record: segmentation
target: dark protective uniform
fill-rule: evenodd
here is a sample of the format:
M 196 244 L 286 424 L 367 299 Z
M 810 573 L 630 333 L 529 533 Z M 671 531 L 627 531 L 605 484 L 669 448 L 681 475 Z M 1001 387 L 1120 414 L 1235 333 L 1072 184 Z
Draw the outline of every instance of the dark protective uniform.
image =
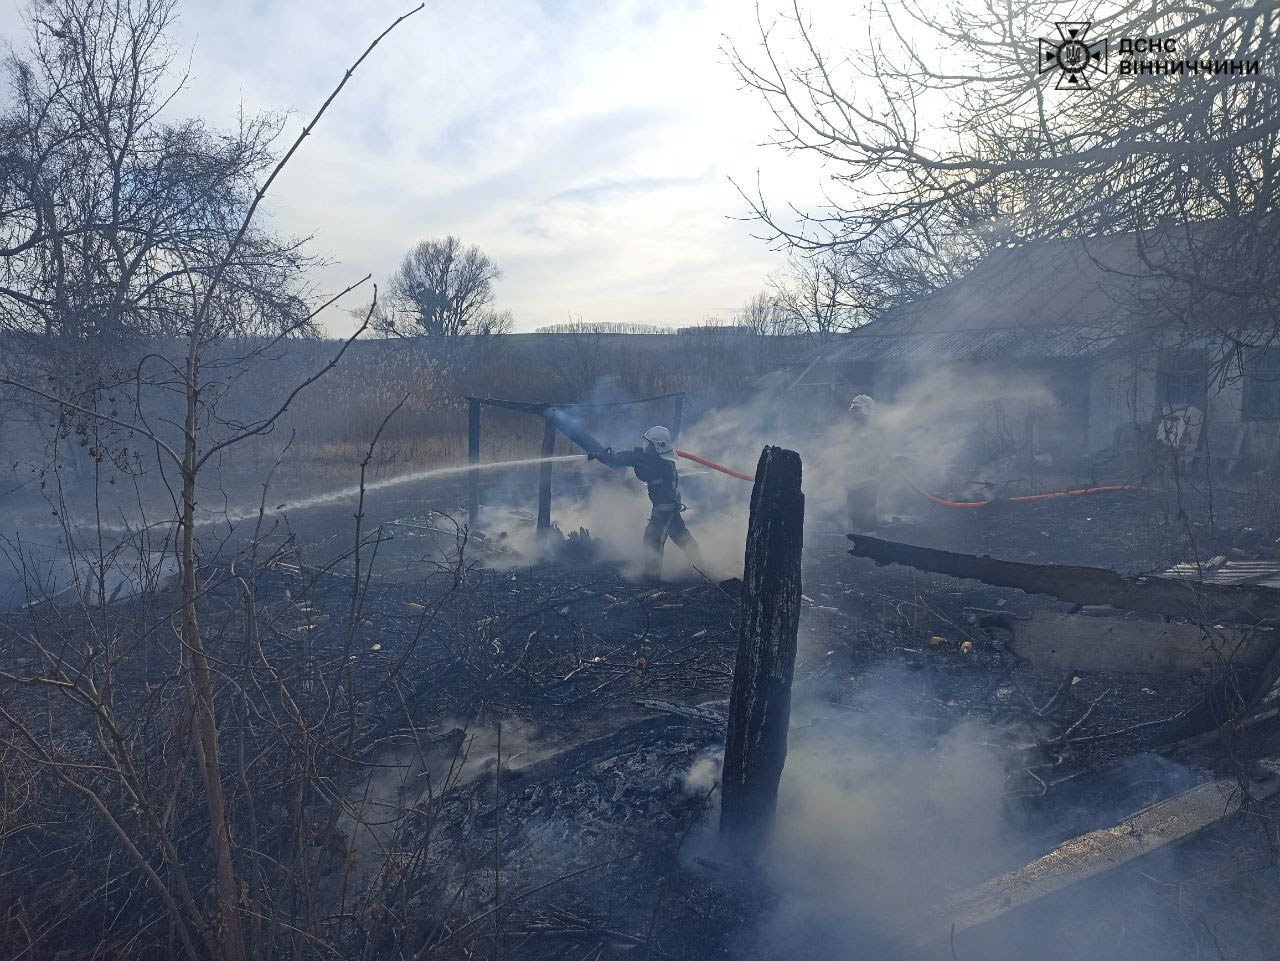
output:
M 847 441 L 857 452 L 859 477 L 850 483 L 846 491 L 846 507 L 849 520 L 854 530 L 862 532 L 875 530 L 879 522 L 877 507 L 879 493 L 883 483 L 884 438 L 868 411 L 854 411 Z
M 651 514 L 642 539 L 646 550 L 645 575 L 655 577 L 660 574 L 664 546 L 668 536 L 685 552 L 691 564 L 701 570 L 703 563 L 697 543 L 681 517 L 682 504 L 678 488 L 679 478 L 675 464 L 647 448 L 637 447 L 630 451 L 607 450 L 597 455 L 603 464 L 617 468 L 632 468 L 637 478 L 646 484 L 651 506 Z

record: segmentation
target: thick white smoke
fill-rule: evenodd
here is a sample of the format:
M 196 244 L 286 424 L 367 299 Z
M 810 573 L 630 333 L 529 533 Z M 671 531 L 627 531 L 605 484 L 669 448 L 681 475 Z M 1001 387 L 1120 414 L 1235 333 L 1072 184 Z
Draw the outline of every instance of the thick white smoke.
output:
M 762 447 L 770 444 L 798 450 L 804 463 L 807 523 L 846 528 L 845 495 L 852 485 L 879 478 L 878 511 L 882 517 L 911 516 L 927 505 L 903 483 L 905 478 L 925 487 L 953 487 L 990 477 L 996 484 L 1013 479 L 1006 464 L 982 472 L 999 446 L 1004 412 L 1015 411 L 1017 418 L 1055 403 L 1049 391 L 1035 380 L 960 374 L 945 370 L 917 380 L 893 402 L 878 402 L 870 432 L 863 429 L 846 410 L 849 398 L 814 397 L 800 392 L 762 393 L 741 404 L 712 410 L 692 423 L 676 445 L 745 474 L 753 474 Z M 557 496 L 552 515 L 563 531 L 587 528 L 604 558 L 619 562 L 630 577 L 642 571 L 642 535 L 650 507 L 643 487 L 630 473 L 593 464 L 582 469 L 587 491 L 573 499 Z M 741 574 L 751 485 L 681 458 L 681 491 L 689 510 L 682 516 L 700 545 L 708 575 L 719 578 Z M 607 418 L 591 426 L 601 441 L 623 448 L 639 442 L 632 419 L 614 424 Z M 694 575 L 678 547 L 667 544 L 664 576 Z

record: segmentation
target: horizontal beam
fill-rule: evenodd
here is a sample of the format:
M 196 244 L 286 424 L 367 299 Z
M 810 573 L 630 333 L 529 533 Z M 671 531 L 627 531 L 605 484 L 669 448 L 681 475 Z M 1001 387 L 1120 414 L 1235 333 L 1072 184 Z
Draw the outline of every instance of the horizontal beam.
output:
M 854 545 L 850 554 L 870 559 L 879 564 L 899 564 L 946 575 L 977 580 L 996 586 L 1052 596 L 1064 601 L 1193 618 L 1217 620 L 1227 613 L 1246 615 L 1251 621 L 1280 621 L 1280 590 L 1250 585 L 1224 585 L 1150 576 L 1126 576 L 1103 568 L 1028 564 L 909 545 L 858 534 L 849 534 Z
M 467 396 L 465 399 L 470 403 L 478 404 L 540 415 L 551 405 L 543 403 L 534 403 L 500 399 Z
M 549 407 L 569 409 L 601 409 L 628 406 L 657 401 L 685 397 L 685 392 L 673 393 L 623 401 L 603 403 L 560 403 L 556 404 L 527 402 L 496 398 L 465 396 L 466 401 L 501 408 L 542 415 Z
M 628 406 L 657 401 L 685 397 L 685 392 L 673 393 L 629 400 L 603 403 L 568 403 L 554 405 L 563 408 L 579 408 L 583 409 L 602 408 L 610 408 Z

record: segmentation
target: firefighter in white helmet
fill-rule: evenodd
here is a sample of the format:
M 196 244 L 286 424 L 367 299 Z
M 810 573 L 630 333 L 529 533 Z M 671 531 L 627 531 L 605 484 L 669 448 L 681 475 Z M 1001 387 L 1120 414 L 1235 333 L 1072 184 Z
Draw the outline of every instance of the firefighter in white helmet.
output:
M 876 403 L 870 395 L 860 394 L 854 397 L 850 403 L 849 410 L 857 422 L 862 425 L 867 425 L 875 414 Z
M 664 544 L 669 537 L 682 548 L 694 568 L 702 569 L 704 565 L 698 545 L 682 519 L 681 513 L 685 508 L 680 499 L 678 472 L 676 466 L 677 455 L 673 447 L 670 430 L 663 426 L 655 426 L 643 433 L 644 446 L 628 451 L 615 451 L 611 448 L 587 454 L 589 459 L 596 459 L 613 468 L 632 468 L 637 478 L 646 484 L 651 506 L 651 514 L 643 536 L 646 577 L 660 576 Z
M 859 477 L 852 482 L 846 492 L 846 506 L 850 522 L 856 531 L 864 531 L 876 528 L 879 521 L 877 502 L 882 480 L 881 476 L 883 452 L 880 425 L 876 423 L 876 402 L 868 394 L 859 394 L 853 398 L 849 406 L 852 428 L 850 443 L 855 446 Z

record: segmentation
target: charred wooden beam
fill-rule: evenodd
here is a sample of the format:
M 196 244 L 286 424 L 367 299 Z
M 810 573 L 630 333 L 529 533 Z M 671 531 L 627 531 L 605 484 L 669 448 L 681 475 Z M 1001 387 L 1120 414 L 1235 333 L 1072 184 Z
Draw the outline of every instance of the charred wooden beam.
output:
M 656 712 L 677 715 L 705 721 L 714 724 L 724 724 L 726 720 L 725 716 L 719 712 L 711 709 L 694 705 L 681 704 L 652 698 L 641 698 L 633 700 L 636 705 Z
M 1280 620 L 1280 591 L 1255 585 L 1223 585 L 1145 575 L 1125 576 L 1107 569 L 1078 566 L 1038 565 L 908 545 L 859 534 L 849 534 L 854 545 L 851 555 L 868 558 L 879 564 L 899 564 L 946 575 L 977 580 L 995 586 L 1013 588 L 1031 593 L 1046 594 L 1065 601 L 1210 620 L 1233 614 L 1254 622 Z
M 517 770 L 505 771 L 502 776 L 505 791 L 525 790 L 531 785 L 551 780 L 561 780 L 588 771 L 605 760 L 636 749 L 637 746 L 650 745 L 658 738 L 671 731 L 683 732 L 688 726 L 688 719 L 676 715 L 665 714 L 631 723 L 598 738 L 580 743 Z M 480 818 L 493 816 L 492 808 L 487 814 L 480 814 Z
M 758 463 L 751 501 L 743 580 L 738 650 L 731 695 L 722 782 L 720 834 L 743 854 L 752 855 L 767 835 L 776 811 L 777 793 L 786 757 L 791 692 L 801 600 L 801 564 L 804 510 L 801 460 L 796 452 L 765 446 Z

